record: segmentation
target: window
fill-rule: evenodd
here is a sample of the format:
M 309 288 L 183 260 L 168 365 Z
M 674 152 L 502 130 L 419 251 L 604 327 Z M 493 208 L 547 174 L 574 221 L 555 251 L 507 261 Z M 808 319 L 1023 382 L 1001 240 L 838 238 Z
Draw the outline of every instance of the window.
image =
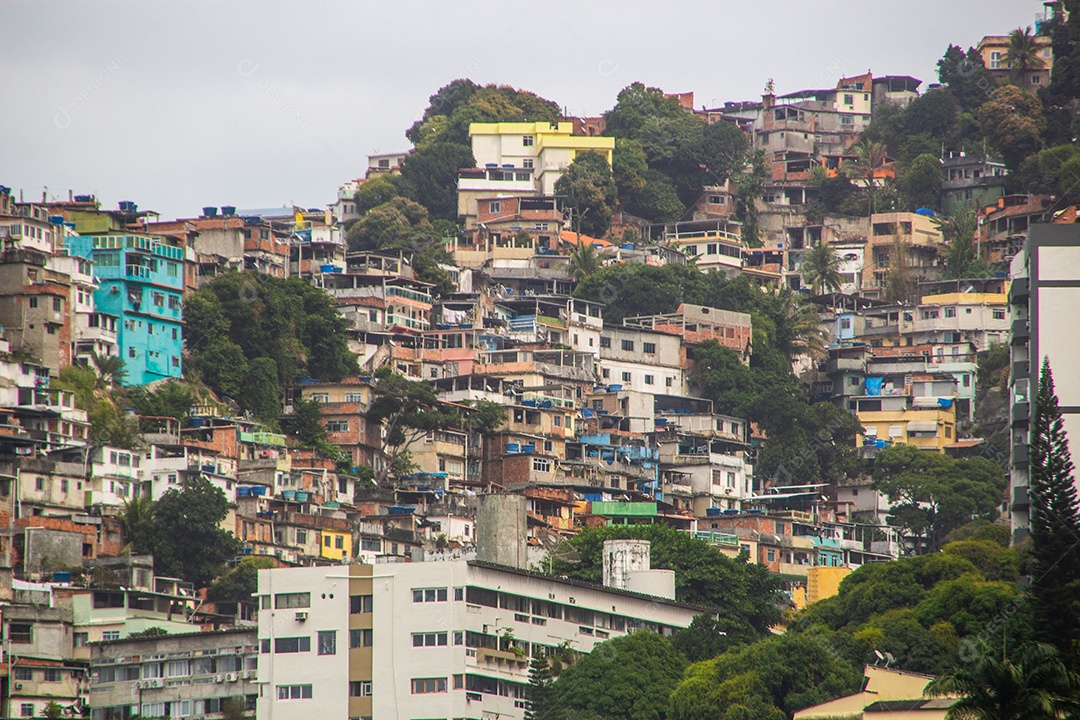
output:
M 32 643 L 32 624 L 26 623 L 11 623 L 8 627 L 8 638 L 11 643 L 26 644 Z
M 413 589 L 413 603 L 419 603 L 443 602 L 447 601 L 447 588 L 435 588 Z
M 944 316 L 947 318 L 956 318 L 956 307 L 946 307 L 944 310 Z
M 371 681 L 350 681 L 349 686 L 349 693 L 350 697 L 372 697 L 372 685 Z
M 168 661 L 166 671 L 168 677 L 181 677 L 189 675 L 189 664 L 187 660 Z
M 27 667 L 16 667 L 14 673 L 16 680 L 31 681 L 33 680 L 33 670 Z
M 180 310 L 180 301 L 179 297 L 170 295 L 168 299 L 168 306 L 170 310 Z
M 327 432 L 335 433 L 348 432 L 349 428 L 349 424 L 348 420 L 326 420 L 326 426 Z
M 522 139 L 523 141 L 523 146 L 530 147 L 534 145 L 534 136 L 530 135 L 524 135 Z
M 87 647 L 89 641 L 87 632 L 75 632 L 73 635 L 73 643 L 75 648 Z
M 656 354 L 656 347 L 655 343 L 649 342 L 643 342 L 643 352 L 646 354 Z
M 431 632 L 429 633 L 413 633 L 412 640 L 413 647 L 426 647 L 447 646 L 447 632 Z
M 335 549 L 343 549 L 344 547 L 343 542 L 344 544 L 344 536 L 338 534 L 335 538 Z
M 38 306 L 38 298 L 36 297 L 30 297 L 28 301 L 28 306 L 31 308 L 37 308 Z
M 1001 53 L 998 51 L 992 51 L 990 54 L 990 62 L 989 69 L 999 69 L 1001 66 Z
M 532 158 L 525 158 L 522 162 L 523 168 L 532 169 L 534 166 L 534 162 Z
M 357 595 L 350 597 L 350 614 L 371 613 L 372 611 L 372 595 Z
M 45 488 L 45 481 L 43 477 L 39 476 L 35 480 L 35 489 L 38 491 L 43 491 Z
M 501 201 L 489 201 L 488 206 L 489 213 L 497 213 L 501 212 Z
M 112 641 L 120 639 L 120 631 L 116 630 L 109 631 L 103 631 L 102 636 L 102 641 Z
M 454 590 L 454 601 L 464 601 L 464 587 L 455 587 Z M 467 524 L 465 527 L 465 534 L 469 536 L 469 527 Z M 454 644 L 460 644 L 459 642 Z
M 344 402 L 349 403 L 356 403 L 363 402 L 363 394 L 358 392 L 348 392 L 344 394 Z
M 412 680 L 412 694 L 421 694 L 444 693 L 447 691 L 447 682 L 446 678 L 421 678 Z
M 654 376 L 652 375 L 648 374 L 644 375 L 644 383 L 647 385 L 653 385 L 655 380 Z
M 22 703 L 20 706 L 20 715 L 23 717 L 33 717 L 34 713 L 34 705 L 31 703 Z
M 539 472 L 551 472 L 551 460 L 540 458 L 533 458 L 533 470 Z
M 708 204 L 721 205 L 725 205 L 725 198 L 721 195 L 709 195 L 708 200 Z
M 310 652 L 310 637 L 306 636 L 300 637 L 287 637 L 275 638 L 274 643 L 275 653 L 287 653 Z
M 371 647 L 373 643 L 373 629 L 352 629 L 350 632 L 350 648 Z
M 621 341 L 621 349 L 625 351 L 633 351 L 635 346 L 634 341 L 625 339 Z
M 336 655 L 336 630 L 330 630 L 328 631 L 318 631 L 317 638 L 317 649 L 318 655 Z
M 610 337 L 601 337 L 600 340 L 600 345 L 599 345 L 602 349 L 611 347 L 611 341 Z
M 62 299 L 58 298 L 53 298 L 53 312 L 63 312 L 63 304 Z
M 1005 310 L 1000 310 L 996 309 L 992 311 L 992 315 L 993 319 L 998 320 L 1004 320 L 1006 315 Z
M 275 595 L 275 609 L 302 608 L 306 608 L 310 607 L 310 592 L 302 592 L 300 593 L 280 593 Z
M 854 101 L 854 96 L 851 94 L 844 94 L 844 105 L 853 105 Z
M 631 380 L 631 373 L 627 371 L 626 372 L 622 372 L 621 377 L 623 382 L 630 382 Z
M 766 555 L 767 557 L 767 561 L 772 562 L 776 560 L 776 555 L 775 550 L 770 548 L 771 549 L 767 549 Z
M 152 292 L 152 301 L 154 305 L 160 307 L 164 307 L 165 303 L 165 297 L 164 293 L 158 292 Z
M 312 685 L 307 684 L 301 685 L 281 685 L 277 686 L 277 699 L 281 700 L 312 699 Z

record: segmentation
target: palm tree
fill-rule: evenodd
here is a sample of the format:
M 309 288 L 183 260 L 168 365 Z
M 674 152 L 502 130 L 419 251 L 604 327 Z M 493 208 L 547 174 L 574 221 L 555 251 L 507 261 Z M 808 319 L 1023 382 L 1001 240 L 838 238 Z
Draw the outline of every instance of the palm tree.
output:
M 1044 68 L 1044 63 L 1039 55 L 1041 49 L 1036 42 L 1037 36 L 1032 35 L 1030 26 L 1026 28 L 1018 28 L 1010 32 L 1008 39 L 1008 46 L 1004 58 L 1007 66 L 1011 69 L 1014 79 L 1020 78 L 1025 71 Z
M 785 290 L 778 295 L 779 313 L 786 317 L 785 330 L 778 332 L 777 345 L 792 360 L 801 355 L 820 357 L 825 354 L 825 331 L 821 320 L 820 309 L 812 303 L 803 302 L 798 294 Z
M 600 259 L 595 249 L 590 243 L 580 242 L 569 254 L 569 273 L 574 282 L 581 282 L 600 269 Z
M 126 376 L 126 372 L 124 360 L 118 356 L 110 355 L 102 355 L 92 352 L 91 357 L 93 364 L 98 376 L 98 386 L 103 389 L 122 384 Z
M 958 700 L 948 711 L 947 720 L 1055 720 L 1070 710 L 1076 711 L 1080 704 L 1070 698 L 1080 686 L 1080 677 L 1068 670 L 1058 657 L 1057 649 L 1047 644 L 1027 644 L 1015 653 L 1012 660 L 986 653 L 975 663 L 934 679 L 926 687 L 926 694 L 934 696 L 959 696 Z
M 843 278 L 839 271 L 841 260 L 830 245 L 824 242 L 820 242 L 804 255 L 801 265 L 801 269 L 804 280 L 810 285 L 814 294 L 818 295 L 832 291 L 838 291 L 843 283 Z
M 944 259 L 945 263 L 945 279 L 961 279 L 983 274 L 986 270 L 978 255 L 978 246 L 975 240 L 977 229 L 977 217 L 974 208 L 962 208 L 948 217 L 932 217 L 932 222 L 942 234 L 945 245 Z
M 149 495 L 142 495 L 124 503 L 120 516 L 120 520 L 125 540 L 125 546 L 132 554 L 149 552 L 151 525 L 154 509 L 154 503 Z
M 887 150 L 884 144 L 872 141 L 864 137 L 851 147 L 856 156 L 854 162 L 844 166 L 848 173 L 858 178 L 866 179 L 867 184 L 869 214 L 874 214 L 874 172 L 885 164 L 887 160 Z

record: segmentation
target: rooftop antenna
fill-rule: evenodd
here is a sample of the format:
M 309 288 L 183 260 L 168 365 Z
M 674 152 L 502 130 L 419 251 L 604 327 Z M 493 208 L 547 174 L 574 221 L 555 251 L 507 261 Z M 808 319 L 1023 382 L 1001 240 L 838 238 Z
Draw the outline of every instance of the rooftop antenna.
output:
M 895 663 L 895 657 L 889 652 L 885 653 L 886 662 L 885 666 L 887 669 L 891 665 Z
M 580 562 L 580 556 L 577 550 L 566 540 L 548 530 L 544 530 L 536 534 L 547 555 L 548 561 L 548 574 L 552 574 L 553 561 L 556 559 L 569 563 L 575 563 Z

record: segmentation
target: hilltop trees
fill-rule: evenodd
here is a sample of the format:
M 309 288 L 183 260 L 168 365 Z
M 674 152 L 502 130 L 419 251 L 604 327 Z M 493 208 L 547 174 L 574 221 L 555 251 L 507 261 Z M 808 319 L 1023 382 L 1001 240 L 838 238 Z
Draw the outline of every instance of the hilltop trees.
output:
M 618 93 L 616 105 L 605 114 L 606 134 L 616 138 L 617 148 L 626 147 L 635 157 L 630 163 L 618 169 L 620 201 L 630 211 L 650 220 L 661 221 L 676 219 L 686 207 L 698 199 L 704 186 L 722 184 L 743 165 L 747 150 L 745 136 L 731 123 L 709 124 L 699 117 L 685 111 L 676 98 L 666 97 L 661 89 L 634 82 Z M 644 187 L 640 183 L 641 173 L 639 147 L 644 156 L 650 173 L 646 173 Z M 620 141 L 635 141 L 633 145 L 622 145 Z M 680 205 L 676 210 L 675 197 Z

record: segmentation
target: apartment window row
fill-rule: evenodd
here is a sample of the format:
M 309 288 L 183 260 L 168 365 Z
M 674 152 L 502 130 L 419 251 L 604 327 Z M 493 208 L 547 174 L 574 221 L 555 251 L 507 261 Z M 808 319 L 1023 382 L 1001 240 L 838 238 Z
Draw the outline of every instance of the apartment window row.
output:
M 469 585 L 465 590 L 466 601 L 472 604 L 508 610 L 520 614 L 531 614 L 537 618 L 562 620 L 579 625 L 621 632 L 630 632 L 640 629 L 647 629 L 658 634 L 669 636 L 676 630 L 671 627 L 626 616 L 590 610 L 575 605 L 563 604 L 548 600 L 541 600 Z
M 448 594 L 446 586 L 439 588 L 428 588 L 412 589 L 413 603 L 422 603 L 443 602 L 447 601 Z
M 310 592 L 299 592 L 297 593 L 283 593 L 275 594 L 274 599 L 275 609 L 307 608 L 310 607 Z
M 41 671 L 41 680 L 44 682 L 61 682 L 63 675 L 62 669 L 56 668 L 46 668 Z M 15 667 L 13 670 L 14 679 L 22 681 L 31 681 L 35 679 L 36 672 L 33 668 L 27 667 Z
M 413 633 L 412 640 L 413 647 L 426 647 L 447 646 L 448 636 L 446 632 L 430 632 L 426 633 Z
M 312 684 L 298 684 L 296 685 L 277 685 L 277 700 L 312 699 Z

